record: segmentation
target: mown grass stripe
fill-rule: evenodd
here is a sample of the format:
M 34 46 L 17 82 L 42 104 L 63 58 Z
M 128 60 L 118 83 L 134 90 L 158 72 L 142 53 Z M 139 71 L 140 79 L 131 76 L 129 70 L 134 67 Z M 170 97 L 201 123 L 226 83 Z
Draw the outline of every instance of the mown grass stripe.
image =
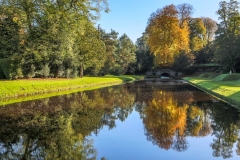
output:
M 103 77 L 87 77 L 75 79 L 37 79 L 39 80 L 33 79 L 27 80 L 5 81 L 0 81 L 0 105 L 4 105 L 12 103 L 30 100 L 34 99 L 38 99 L 48 97 L 75 92 L 94 89 L 107 86 L 119 84 L 127 82 L 131 82 L 135 80 L 143 79 L 143 76 L 105 76 Z
M 240 108 L 240 82 L 236 80 L 232 81 L 228 81 L 220 80 L 217 81 L 213 79 L 197 77 L 185 77 L 184 80 L 188 81 L 190 84 L 210 94 L 235 107 Z M 222 75 L 217 79 L 222 79 L 223 76 Z

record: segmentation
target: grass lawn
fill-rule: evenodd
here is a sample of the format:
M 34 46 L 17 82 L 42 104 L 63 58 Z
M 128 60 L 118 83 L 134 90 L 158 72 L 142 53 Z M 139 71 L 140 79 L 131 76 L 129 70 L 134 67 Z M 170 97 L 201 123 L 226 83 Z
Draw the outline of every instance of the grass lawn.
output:
M 72 79 L 33 79 L 15 80 L 11 81 L 5 80 L 0 81 L 0 105 L 3 105 L 17 102 L 43 98 L 58 95 L 85 90 L 89 90 L 107 86 L 114 85 L 141 79 L 144 77 L 142 76 L 131 76 L 125 75 L 123 76 L 115 76 L 93 77 L 88 77 Z
M 205 91 L 230 104 L 234 106 L 236 106 L 240 107 L 240 74 L 224 74 L 216 76 L 216 77 L 210 74 L 208 75 L 201 75 L 197 77 L 185 77 L 184 80 L 186 80 L 192 84 L 200 89 Z

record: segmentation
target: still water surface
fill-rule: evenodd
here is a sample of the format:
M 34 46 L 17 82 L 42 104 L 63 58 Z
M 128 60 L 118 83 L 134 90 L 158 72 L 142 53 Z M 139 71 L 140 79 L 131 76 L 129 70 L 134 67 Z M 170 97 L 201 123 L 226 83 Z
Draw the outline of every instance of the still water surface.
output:
M 96 90 L 76 93 L 38 100 L 19 103 L 0 107 L 0 160 L 35 159 L 51 159 L 82 160 L 86 159 L 109 160 L 156 160 L 160 159 L 173 160 L 203 160 L 240 159 L 240 121 L 239 110 L 217 100 L 209 95 L 190 86 L 184 85 L 167 85 L 168 83 L 161 84 L 160 82 L 137 82 L 129 84 L 105 88 Z

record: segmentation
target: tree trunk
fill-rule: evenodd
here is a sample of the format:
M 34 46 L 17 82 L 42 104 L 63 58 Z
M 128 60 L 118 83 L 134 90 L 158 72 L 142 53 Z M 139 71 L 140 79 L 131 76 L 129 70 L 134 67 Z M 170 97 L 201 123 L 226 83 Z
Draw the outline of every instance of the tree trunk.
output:
M 80 66 L 80 78 L 84 77 L 83 76 L 84 67 L 82 63 Z
M 54 78 L 58 78 L 59 73 L 59 69 L 58 66 L 54 74 Z

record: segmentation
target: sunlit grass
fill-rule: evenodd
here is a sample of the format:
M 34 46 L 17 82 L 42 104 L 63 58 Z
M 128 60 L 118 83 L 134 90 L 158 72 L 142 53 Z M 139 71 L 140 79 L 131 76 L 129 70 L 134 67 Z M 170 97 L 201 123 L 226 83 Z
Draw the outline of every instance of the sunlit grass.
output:
M 236 106 L 240 106 L 240 81 L 238 80 L 239 76 L 240 75 L 230 75 L 224 74 L 212 79 L 199 77 L 189 77 L 183 78 L 188 81 L 192 84 L 201 89 L 229 103 Z
M 133 80 L 138 80 L 143 78 L 143 76 L 113 76 L 107 75 L 109 76 L 99 77 L 88 77 L 73 79 L 35 79 L 23 80 L 5 81 L 7 80 L 0 81 L 0 105 L 2 105 L 17 102 L 43 98 L 48 97 L 80 91 L 94 89 L 111 85 L 122 84 L 120 83 L 135 81 Z

